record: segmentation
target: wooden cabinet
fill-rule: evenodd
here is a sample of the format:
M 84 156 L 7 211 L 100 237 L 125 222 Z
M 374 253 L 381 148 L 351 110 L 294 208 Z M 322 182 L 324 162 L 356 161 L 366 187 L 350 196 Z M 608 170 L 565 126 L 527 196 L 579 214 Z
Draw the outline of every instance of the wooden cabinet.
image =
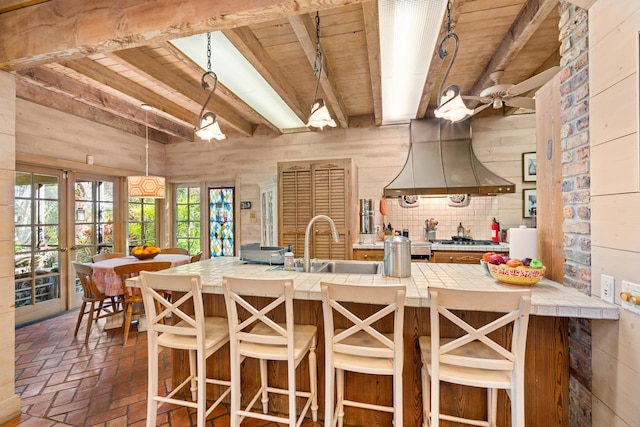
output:
M 302 257 L 304 253 L 304 238 L 307 225 L 314 216 L 322 214 L 331 217 L 335 224 L 341 240 L 337 243 L 333 242 L 328 221 L 317 220 L 314 224 L 310 238 L 310 257 L 324 259 L 351 259 L 354 233 L 357 228 L 357 200 L 354 193 L 357 189 L 357 170 L 351 158 L 334 160 L 288 162 L 278 163 L 278 173 L 279 219 L 278 226 L 280 245 L 294 245 L 294 257 Z
M 431 259 L 432 262 L 441 263 L 450 263 L 473 264 L 478 264 L 482 257 L 485 252 L 473 251 L 433 251 Z M 495 252 L 501 255 L 507 255 L 507 253 L 501 252 Z
M 384 261 L 384 249 L 353 249 L 353 260 L 370 261 Z

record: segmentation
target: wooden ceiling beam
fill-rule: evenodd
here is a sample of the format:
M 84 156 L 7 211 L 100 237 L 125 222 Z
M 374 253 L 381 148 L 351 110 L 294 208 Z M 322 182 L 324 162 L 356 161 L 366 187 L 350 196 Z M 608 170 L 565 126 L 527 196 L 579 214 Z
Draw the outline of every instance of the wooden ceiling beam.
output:
M 115 59 L 120 62 L 124 61 L 128 66 L 132 67 L 137 71 L 143 74 L 168 90 L 180 93 L 200 105 L 204 105 L 210 90 L 204 90 L 199 81 L 189 81 L 182 78 L 173 71 L 165 67 L 159 62 L 155 60 L 140 49 L 126 49 L 128 50 L 118 51 L 107 55 Z M 247 136 L 251 136 L 253 132 L 252 124 L 235 112 L 233 107 L 218 97 L 216 88 L 216 92 L 209 102 L 207 110 L 212 111 L 222 120 L 242 135 Z M 218 81 L 218 89 L 222 86 Z
M 142 124 L 146 123 L 145 111 L 141 109 L 139 104 L 134 104 L 124 101 L 122 97 L 113 96 L 72 78 L 43 66 L 19 71 L 18 75 L 52 91 L 63 94 L 97 108 L 105 110 L 116 115 Z M 151 114 L 148 123 L 150 128 L 158 129 L 175 136 L 179 137 L 184 140 L 193 141 L 194 135 L 193 128 L 177 124 L 157 114 Z
M 236 48 L 251 64 L 277 93 L 298 117 L 304 124 L 308 117 L 310 106 L 301 99 L 288 79 L 283 75 L 279 66 L 275 60 L 270 56 L 260 42 L 249 28 L 247 26 L 223 31 L 223 33 Z
M 234 108 L 239 113 L 241 117 L 247 118 L 253 118 L 258 123 L 270 128 L 273 134 L 282 134 L 282 131 L 270 122 L 222 84 L 218 84 L 216 91 L 216 96 Z M 204 71 L 203 69 L 170 42 L 164 42 L 160 45 L 174 56 L 182 63 L 192 70 L 196 79 L 200 79 Z M 253 135 L 257 126 L 253 126 Z
M 61 65 L 105 86 L 105 90 L 110 91 L 112 89 L 140 101 L 142 103 L 149 104 L 156 110 L 181 121 L 183 125 L 192 125 L 198 121 L 198 115 L 185 108 L 172 102 L 165 97 L 125 77 L 98 63 L 87 58 L 82 58 L 74 60 L 61 64 Z
M 362 4 L 366 41 L 367 39 L 367 47 L 373 104 L 374 116 L 375 125 L 382 125 L 382 101 L 381 78 L 380 48 L 379 29 L 378 0 L 372 0 Z
M 469 92 L 469 94 L 478 94 L 487 87 L 494 85 L 494 83 L 490 76 L 494 71 L 504 70 L 523 48 L 554 8 L 558 7 L 559 0 L 527 0 L 520 11 L 507 33 L 498 46 L 491 60 L 480 75 Z
M 426 114 L 432 94 L 437 85 L 441 83 L 437 80 L 444 62 L 439 56 L 438 49 L 438 45 L 447 33 L 446 14 L 439 32 L 438 41 L 430 62 L 429 68 L 416 114 L 416 118 L 424 118 Z M 450 15 L 450 22 L 451 30 L 453 33 L 461 15 L 462 8 L 466 0 L 453 0 Z M 450 61 L 453 56 L 449 56 Z
M 145 125 L 112 113 L 85 103 L 67 94 L 51 90 L 33 81 L 26 78 L 21 75 L 16 75 L 16 96 L 21 99 L 51 108 L 97 123 L 111 127 L 140 137 L 145 139 Z M 170 144 L 184 141 L 185 140 L 154 129 L 149 127 L 149 139 L 164 144 Z
M 324 61 L 320 81 L 320 85 L 323 91 L 326 104 L 333 111 L 336 120 L 342 128 L 348 128 L 348 116 L 344 102 L 341 97 L 337 88 L 336 82 L 327 57 L 323 54 Z M 315 62 L 316 54 L 316 45 L 315 41 L 316 33 L 315 25 L 311 17 L 307 14 L 303 15 L 290 16 L 288 19 L 312 68 Z
M 19 31 L 5 31 L 0 39 L 0 69 L 8 71 L 32 67 L 45 63 L 66 61 L 96 53 L 105 53 L 207 32 L 240 27 L 262 22 L 285 18 L 293 14 L 303 14 L 350 4 L 360 3 L 367 0 L 324 0 L 320 2 L 312 0 L 220 0 L 216 1 L 192 0 L 156 0 L 152 2 L 141 2 L 137 0 L 113 0 L 108 3 L 71 0 L 56 0 L 6 12 L 0 15 L 0 29 L 19 29 Z

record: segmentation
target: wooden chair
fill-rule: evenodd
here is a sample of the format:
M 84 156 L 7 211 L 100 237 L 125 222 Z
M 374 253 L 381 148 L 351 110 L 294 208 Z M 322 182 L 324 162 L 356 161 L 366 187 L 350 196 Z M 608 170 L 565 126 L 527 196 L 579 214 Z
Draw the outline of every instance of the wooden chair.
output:
M 95 263 L 100 261 L 115 258 L 119 258 L 124 257 L 127 255 L 125 253 L 117 252 L 110 252 L 108 253 L 104 253 L 94 254 L 92 257 L 92 262 Z
M 477 291 L 453 289 L 429 288 L 431 336 L 419 337 L 422 364 L 423 426 L 439 426 L 442 420 L 481 426 L 496 426 L 498 389 L 505 389 L 511 401 L 512 427 L 524 427 L 524 364 L 526 340 L 530 307 L 531 290 L 489 291 Z M 440 413 L 440 381 L 462 385 L 487 389 L 487 421 Z M 463 319 L 457 309 L 463 312 L 475 311 L 498 312 L 498 318 L 492 317 L 485 324 L 472 326 Z M 463 335 L 457 338 L 440 338 L 441 315 L 463 330 Z M 494 341 L 495 336 L 511 336 L 511 344 L 506 346 Z
M 114 267 L 114 271 L 120 278 L 122 283 L 123 301 L 123 309 L 125 313 L 125 317 L 123 322 L 124 338 L 123 346 L 127 344 L 131 321 L 133 315 L 140 315 L 145 313 L 144 310 L 134 311 L 134 304 L 138 303 L 142 304 L 143 300 L 141 292 L 139 288 L 130 287 L 126 286 L 126 279 L 133 277 L 138 276 L 141 271 L 160 271 L 171 267 L 171 262 L 136 262 Z
M 140 275 L 140 284 L 148 320 L 148 375 L 147 426 L 156 426 L 157 410 L 165 403 L 185 406 L 197 409 L 197 427 L 204 427 L 206 418 L 225 398 L 230 392 L 230 381 L 210 378 L 206 374 L 206 360 L 229 342 L 228 322 L 226 318 L 205 316 L 202 295 L 202 286 L 200 276 L 196 274 L 176 274 L 142 271 Z M 159 396 L 159 352 L 161 348 L 188 350 L 189 356 L 190 375 L 166 396 Z M 214 384 L 220 386 L 220 396 L 207 408 L 206 393 L 206 384 Z M 166 301 L 163 294 L 164 289 L 185 293 L 175 302 Z M 177 396 L 186 386 L 190 386 L 192 402 Z M 170 314 L 174 325 L 163 324 L 163 319 Z
M 200 261 L 202 256 L 202 252 L 200 252 L 192 256 L 191 255 L 191 259 L 190 262 L 192 263 Z
M 160 253 L 167 254 L 175 254 L 188 255 L 188 250 L 183 248 L 175 247 L 172 247 L 168 248 L 161 248 L 161 249 Z
M 77 276 L 83 288 L 82 304 L 79 312 L 74 334 L 76 336 L 85 313 L 89 315 L 88 321 L 86 327 L 85 344 L 88 340 L 93 322 L 99 319 L 112 316 L 122 311 L 119 302 L 113 297 L 103 295 L 97 288 L 92 278 L 93 271 L 92 267 L 78 262 L 73 261 L 72 263 Z
M 267 421 L 286 424 L 290 427 L 299 426 L 310 407 L 313 421 L 317 421 L 317 365 L 315 352 L 317 337 L 317 326 L 294 324 L 293 303 L 293 284 L 291 280 L 275 280 L 223 277 L 223 289 L 229 322 L 231 356 L 231 377 L 232 389 L 231 394 L 230 425 L 238 427 L 244 418 L 255 418 Z M 243 407 L 241 403 L 242 380 L 241 375 L 241 363 L 246 358 L 258 359 L 260 368 L 260 386 L 255 394 L 249 398 L 247 405 Z M 268 361 L 285 361 L 287 368 L 287 388 L 276 388 L 268 384 Z M 308 360 L 310 390 L 306 391 L 296 391 L 296 370 L 307 354 Z M 287 397 L 288 409 L 286 416 L 269 414 L 269 394 L 279 394 Z M 271 299 L 267 305 L 258 307 L 249 302 L 243 295 L 257 296 Z M 284 308 L 285 323 L 277 323 L 274 312 Z M 296 398 L 302 398 L 304 404 L 298 417 L 297 412 Z M 262 412 L 251 411 L 258 400 L 262 405 Z
M 368 287 L 321 282 L 321 288 L 323 308 L 325 343 L 325 426 L 343 426 L 344 407 L 348 406 L 392 413 L 395 427 L 403 426 L 403 409 L 402 376 L 404 359 L 403 352 L 403 324 L 406 287 L 402 285 L 392 286 L 377 285 Z M 393 405 L 388 406 L 346 399 L 344 393 L 345 371 L 363 374 L 393 376 Z M 372 304 L 375 311 L 363 318 L 346 307 L 345 302 Z M 383 319 L 391 319 L 393 333 L 384 333 L 375 328 L 375 323 Z M 334 378 L 336 398 L 334 403 Z M 338 327 L 345 324 L 345 328 Z

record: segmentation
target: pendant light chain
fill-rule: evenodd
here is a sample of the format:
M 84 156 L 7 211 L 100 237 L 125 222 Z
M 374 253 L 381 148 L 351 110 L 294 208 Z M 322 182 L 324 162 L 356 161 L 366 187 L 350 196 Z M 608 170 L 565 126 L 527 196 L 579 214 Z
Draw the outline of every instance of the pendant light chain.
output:
M 210 72 L 212 71 L 211 60 L 211 32 L 207 33 L 207 71 Z
M 316 51 L 313 69 L 314 74 L 317 78 L 314 95 L 313 99 L 316 100 L 319 86 L 323 63 L 322 53 L 320 49 L 320 18 L 318 12 L 316 12 L 315 22 L 316 24 Z
M 145 108 L 145 130 L 146 128 L 145 137 L 145 175 L 147 176 L 149 175 L 148 171 L 149 155 L 148 157 L 149 145 L 149 139 L 148 118 L 148 109 Z

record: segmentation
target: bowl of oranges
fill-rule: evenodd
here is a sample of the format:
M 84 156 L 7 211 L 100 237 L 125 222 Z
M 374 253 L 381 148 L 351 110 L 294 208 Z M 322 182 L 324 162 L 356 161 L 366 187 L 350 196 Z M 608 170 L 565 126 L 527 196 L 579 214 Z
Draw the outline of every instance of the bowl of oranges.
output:
M 160 248 L 154 246 L 148 245 L 143 246 L 137 246 L 131 249 L 131 255 L 140 260 L 145 260 L 152 259 L 158 255 L 161 251 Z

